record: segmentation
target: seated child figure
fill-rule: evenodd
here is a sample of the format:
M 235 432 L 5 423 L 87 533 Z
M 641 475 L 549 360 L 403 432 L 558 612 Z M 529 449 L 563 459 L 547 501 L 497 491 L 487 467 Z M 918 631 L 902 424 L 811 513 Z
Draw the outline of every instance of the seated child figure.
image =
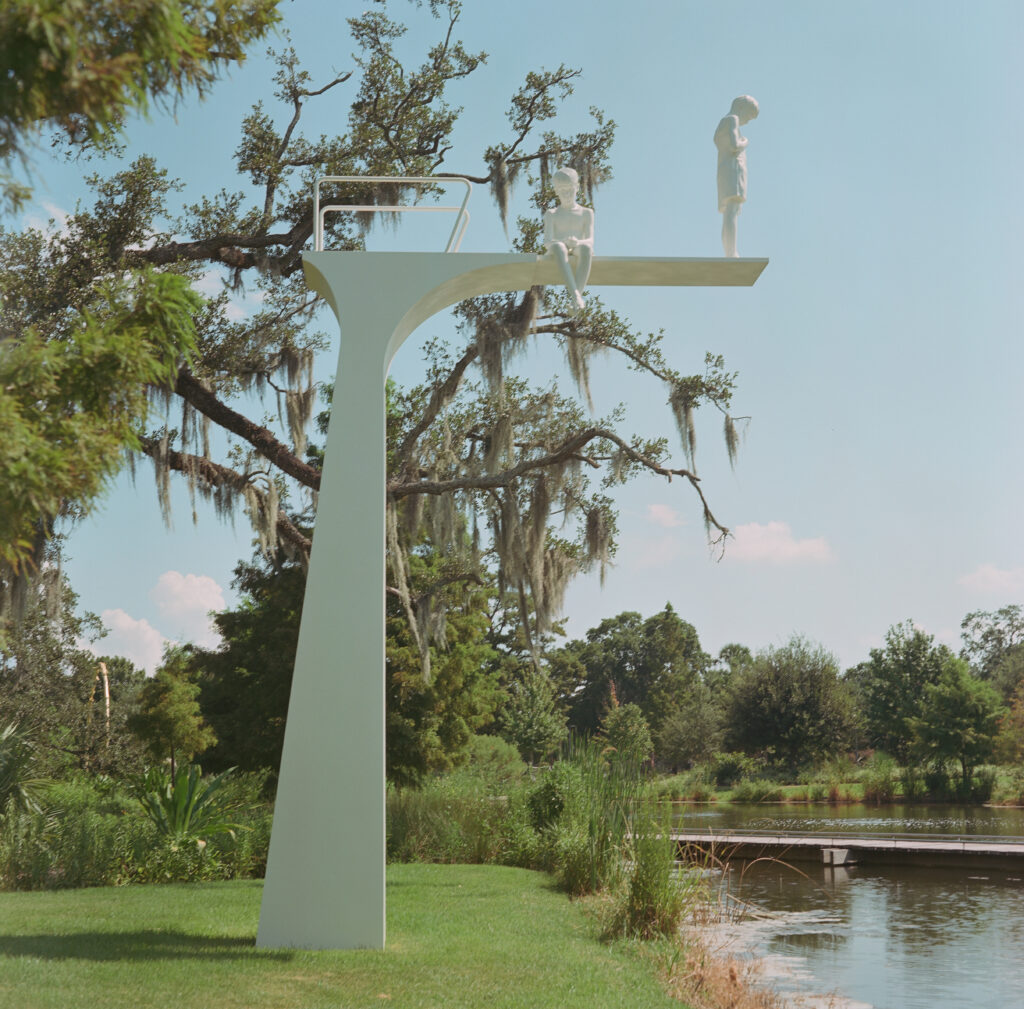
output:
M 577 204 L 578 174 L 573 168 L 564 167 L 558 169 L 552 177 L 552 185 L 558 199 L 558 206 L 544 213 L 544 238 L 548 256 L 557 260 L 563 274 L 573 313 L 584 308 L 582 293 L 588 281 L 593 256 L 594 212 Z

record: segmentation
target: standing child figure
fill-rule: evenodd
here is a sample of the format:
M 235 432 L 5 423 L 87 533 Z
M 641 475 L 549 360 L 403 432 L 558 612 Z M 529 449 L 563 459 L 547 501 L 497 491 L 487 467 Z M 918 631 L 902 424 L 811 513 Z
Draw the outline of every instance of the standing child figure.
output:
M 759 110 L 758 102 L 748 94 L 734 99 L 729 114 L 721 120 L 714 134 L 714 141 L 718 151 L 717 181 L 719 211 L 723 214 L 722 243 L 726 257 L 737 257 L 737 218 L 746 199 L 747 187 L 747 172 L 745 151 L 748 141 L 740 133 L 740 126 L 757 117 Z
M 582 295 L 588 280 L 593 256 L 594 214 L 592 210 L 577 204 L 579 177 L 574 168 L 562 167 L 552 175 L 552 185 L 558 199 L 558 206 L 544 212 L 544 238 L 548 256 L 557 260 L 562 271 L 573 314 L 585 307 Z

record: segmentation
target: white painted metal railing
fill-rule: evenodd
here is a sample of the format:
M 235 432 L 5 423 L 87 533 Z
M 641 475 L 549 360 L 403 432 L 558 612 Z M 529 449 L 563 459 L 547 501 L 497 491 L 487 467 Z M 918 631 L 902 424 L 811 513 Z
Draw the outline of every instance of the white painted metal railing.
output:
M 327 212 L 456 212 L 456 218 L 444 252 L 457 252 L 469 221 L 468 203 L 473 185 L 467 178 L 454 176 L 432 177 L 356 176 L 326 176 L 316 180 L 314 190 L 314 251 L 323 251 L 324 231 L 324 220 Z M 323 183 L 354 183 L 431 184 L 460 183 L 466 185 L 466 193 L 460 206 L 425 206 L 328 204 L 321 207 L 320 188 Z

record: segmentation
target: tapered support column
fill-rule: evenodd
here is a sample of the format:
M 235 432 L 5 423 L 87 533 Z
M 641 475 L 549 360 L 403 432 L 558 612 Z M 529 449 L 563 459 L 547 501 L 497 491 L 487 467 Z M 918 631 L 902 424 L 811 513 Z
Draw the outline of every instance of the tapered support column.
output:
M 555 263 L 524 255 L 322 252 L 304 256 L 307 282 L 332 305 L 341 326 L 338 363 L 313 545 L 300 630 L 257 942 L 260 947 L 339 948 L 382 948 L 385 940 L 385 652 L 384 647 L 385 549 L 385 379 L 391 359 L 405 338 L 429 316 L 467 297 L 561 282 Z M 756 280 L 767 260 L 596 258 L 589 284 L 680 286 L 748 286 Z

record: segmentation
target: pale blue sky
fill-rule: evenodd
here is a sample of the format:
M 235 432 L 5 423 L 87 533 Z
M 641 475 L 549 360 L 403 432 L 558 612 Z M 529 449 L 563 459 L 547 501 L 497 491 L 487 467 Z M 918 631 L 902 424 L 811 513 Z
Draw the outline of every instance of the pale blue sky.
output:
M 696 502 L 680 485 L 644 479 L 619 495 L 622 533 L 618 560 L 602 591 L 592 578 L 571 587 L 567 610 L 573 635 L 626 608 L 649 614 L 670 601 L 712 651 L 733 640 L 758 649 L 802 632 L 835 652 L 844 666 L 863 660 L 892 623 L 910 618 L 955 647 L 964 614 L 1024 600 L 1019 433 L 1024 427 L 1019 179 L 1022 158 L 1017 78 L 1024 6 L 1017 2 L 795 3 L 592 2 L 566 9 L 533 0 L 508 5 L 468 0 L 462 35 L 469 49 L 486 49 L 491 59 L 453 99 L 466 106 L 448 169 L 480 173 L 482 149 L 504 137 L 507 100 L 528 70 L 565 63 L 585 70 L 563 120 L 565 131 L 584 127 L 589 105 L 600 106 L 619 124 L 613 179 L 596 194 L 597 255 L 720 255 L 712 132 L 734 96 L 749 92 L 761 102 L 761 117 L 748 125 L 749 199 L 738 222 L 740 255 L 771 257 L 769 266 L 753 289 L 605 289 L 600 296 L 645 331 L 665 327 L 674 365 L 697 372 L 706 350 L 719 351 L 740 375 L 735 408 L 753 417 L 735 472 L 727 466 L 717 413 L 699 420 L 698 469 L 716 514 L 738 534 L 721 561 L 709 556 Z M 251 551 L 244 516 L 234 532 L 206 512 L 194 528 L 182 493 L 173 533 L 162 529 L 149 473 L 144 466 L 135 491 L 119 482 L 103 511 L 72 534 L 68 570 L 83 603 L 140 640 L 196 634 L 203 621 L 180 600 L 193 592 L 203 605 L 230 598 L 231 568 Z M 265 60 L 256 56 L 203 102 L 131 127 L 132 153 L 148 151 L 190 184 L 185 198 L 235 183 L 229 166 L 241 116 L 256 97 L 269 98 Z M 281 6 L 296 46 L 317 80 L 352 66 L 344 19 L 369 4 L 294 0 Z M 595 371 L 598 412 L 624 400 L 632 430 L 657 434 L 671 428 L 662 392 L 610 362 Z M 507 247 L 487 193 L 476 190 L 465 251 L 496 251 Z M 72 206 L 79 191 L 72 171 L 40 164 L 37 215 Z M 417 338 L 444 333 L 447 320 L 438 316 L 408 342 L 392 372 L 402 382 L 417 380 Z M 311 132 L 340 128 L 352 93 L 342 87 L 335 102 L 322 105 Z M 417 23 L 406 44 L 415 48 L 432 28 L 427 12 L 394 0 L 388 6 Z M 542 350 L 529 368 L 550 375 L 553 358 Z M 419 247 L 418 233 L 375 240 Z

